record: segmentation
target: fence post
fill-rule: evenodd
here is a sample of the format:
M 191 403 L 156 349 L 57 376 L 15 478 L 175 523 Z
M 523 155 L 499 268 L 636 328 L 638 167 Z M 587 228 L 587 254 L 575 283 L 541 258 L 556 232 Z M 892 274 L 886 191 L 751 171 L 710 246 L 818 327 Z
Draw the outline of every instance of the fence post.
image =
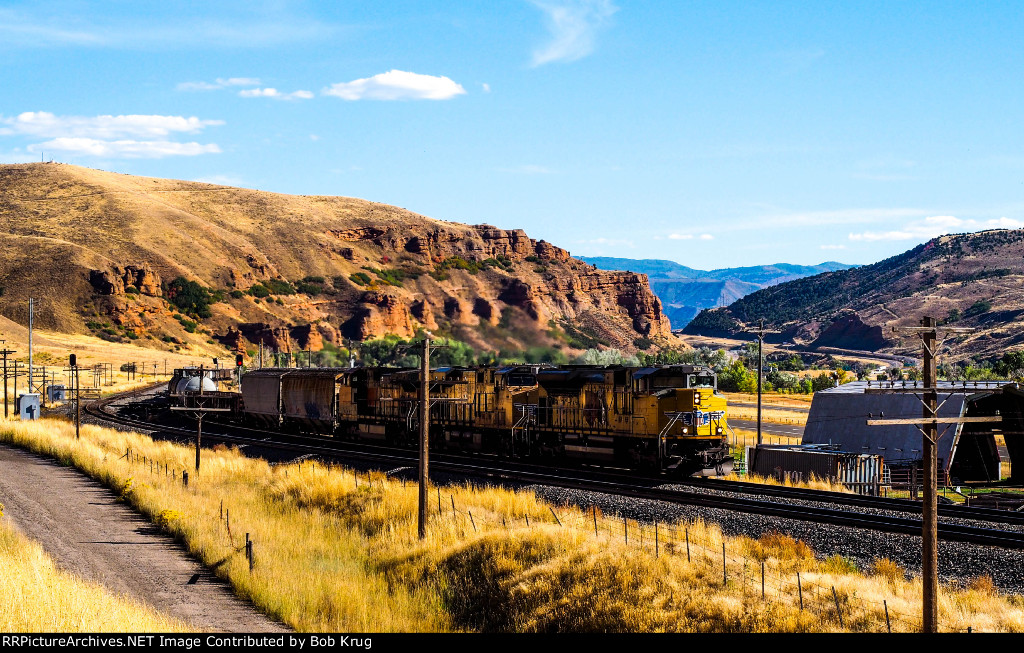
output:
M 477 532 L 477 529 L 475 525 L 475 522 L 472 515 L 471 510 L 467 510 L 470 520 L 474 530 L 474 532 Z
M 596 515 L 596 504 L 592 509 L 594 527 L 595 533 L 595 537 L 598 537 L 599 535 L 598 531 L 598 527 Z
M 687 561 L 689 562 L 691 561 L 690 548 L 690 543 L 688 533 L 688 528 L 686 528 L 685 531 L 686 543 Z
M 763 601 L 765 598 L 765 564 L 763 560 L 761 562 L 761 597 Z
M 723 585 L 727 585 L 727 573 L 726 552 L 726 548 L 723 540 L 722 547 L 723 569 Z
M 624 528 L 624 540 L 625 544 L 628 544 L 628 522 L 626 517 L 623 518 Z
M 224 516 L 224 512 L 223 499 L 221 499 L 220 502 L 220 519 L 223 520 Z
M 187 471 L 183 471 L 182 480 L 183 478 L 183 486 L 187 488 L 188 486 L 189 480 L 189 476 Z
M 525 514 L 525 518 L 526 524 L 529 528 L 530 525 L 529 520 L 529 515 L 527 514 Z
M 804 608 L 802 596 L 802 588 L 801 584 L 800 575 L 798 571 L 795 576 L 797 576 L 798 592 L 800 607 L 801 612 Z
M 438 510 L 439 515 L 442 514 L 442 508 L 441 501 L 440 488 L 438 487 L 436 488 L 437 492 Z
M 658 523 L 656 520 L 654 523 L 655 539 L 656 558 L 660 556 L 659 546 L 659 542 Z
M 455 520 L 456 516 L 456 510 L 454 502 L 454 499 L 452 494 L 450 494 L 453 516 L 453 520 Z
M 561 528 L 562 525 L 557 515 L 554 511 L 553 508 L 549 507 L 549 509 L 556 520 L 556 521 Z
M 885 612 L 886 622 L 887 628 L 887 632 L 891 634 L 891 626 L 889 614 L 887 606 L 887 601 L 883 600 L 883 605 Z
M 227 530 L 230 532 L 230 511 L 228 508 L 225 513 L 225 522 Z
M 833 584 L 832 589 L 834 600 L 836 607 L 837 613 L 840 623 L 841 628 L 845 628 L 836 590 Z

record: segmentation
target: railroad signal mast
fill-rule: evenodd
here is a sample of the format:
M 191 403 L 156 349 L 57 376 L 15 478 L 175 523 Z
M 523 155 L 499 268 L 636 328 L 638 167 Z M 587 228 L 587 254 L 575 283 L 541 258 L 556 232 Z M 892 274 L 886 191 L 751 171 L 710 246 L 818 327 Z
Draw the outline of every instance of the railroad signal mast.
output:
M 923 317 L 919 327 L 893 327 L 893 331 L 919 335 L 922 341 L 923 353 L 923 388 L 898 388 L 894 387 L 865 390 L 869 393 L 882 394 L 911 393 L 917 395 L 922 404 L 923 412 L 921 419 L 907 418 L 895 418 L 867 419 L 867 425 L 888 425 L 913 424 L 922 434 L 922 460 L 924 471 L 924 485 L 922 503 L 922 560 L 923 608 L 922 631 L 926 633 L 936 633 L 938 625 L 937 592 L 938 588 L 937 503 L 937 487 L 938 469 L 937 446 L 938 440 L 951 425 L 979 422 L 1002 422 L 1001 416 L 954 417 L 938 418 L 938 411 L 942 404 L 938 403 L 937 354 L 940 332 L 944 338 L 950 334 L 959 334 L 971 332 L 972 328 L 958 327 L 938 327 L 935 317 Z M 968 392 L 951 387 L 940 389 L 947 397 Z M 942 433 L 938 433 L 939 423 L 946 424 Z

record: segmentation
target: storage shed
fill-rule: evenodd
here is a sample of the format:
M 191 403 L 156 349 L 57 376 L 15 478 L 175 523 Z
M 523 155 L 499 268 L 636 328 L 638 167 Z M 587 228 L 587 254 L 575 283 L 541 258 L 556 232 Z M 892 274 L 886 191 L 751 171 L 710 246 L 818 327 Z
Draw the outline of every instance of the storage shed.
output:
M 908 382 L 854 382 L 815 393 L 802 440 L 805 445 L 835 445 L 843 452 L 881 455 L 887 466 L 916 465 L 921 461 L 922 433 L 914 424 L 866 425 L 867 419 L 918 418 L 922 416 L 922 383 Z M 939 425 L 938 454 L 940 471 L 946 473 L 951 482 L 996 481 L 1000 479 L 1001 456 L 996 440 L 997 435 L 1004 435 L 1009 458 L 1024 461 L 1024 445 L 1020 419 L 1024 414 L 1024 394 L 1016 384 L 1004 382 L 939 382 L 939 418 L 1002 415 L 1004 422 Z M 1022 462 L 1012 480 L 1024 480 L 1024 462 Z

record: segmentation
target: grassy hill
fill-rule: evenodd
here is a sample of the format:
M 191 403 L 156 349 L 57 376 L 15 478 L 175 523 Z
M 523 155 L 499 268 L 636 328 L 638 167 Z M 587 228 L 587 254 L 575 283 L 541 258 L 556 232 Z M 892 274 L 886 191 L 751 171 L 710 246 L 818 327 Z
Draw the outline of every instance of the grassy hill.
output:
M 868 266 L 829 272 L 773 286 L 748 295 L 724 308 L 703 311 L 687 326 L 686 333 L 706 335 L 736 334 L 763 318 L 767 327 L 782 332 L 775 338 L 812 345 L 894 352 L 910 352 L 916 343 L 895 340 L 890 327 L 916 325 L 924 315 L 937 317 L 942 323 L 974 328 L 975 332 L 948 340 L 949 352 L 954 359 L 970 356 L 996 357 L 1008 348 L 1024 344 L 1024 328 L 1019 321 L 1024 312 L 1024 230 L 993 230 L 976 233 L 940 236 L 901 254 Z
M 173 349 L 216 343 L 244 349 L 259 341 L 282 351 L 391 335 L 410 337 L 421 327 L 466 341 L 479 349 L 493 351 L 543 345 L 571 348 L 599 344 L 633 350 L 635 343 L 668 342 L 669 325 L 643 274 L 599 271 L 548 243 L 531 239 L 521 230 L 504 230 L 488 225 L 466 225 L 430 218 L 400 208 L 354 198 L 286 195 L 202 183 L 131 176 L 67 165 L 39 164 L 0 165 L 0 314 L 23 325 L 27 322 L 27 297 L 37 297 L 36 324 L 43 328 Z

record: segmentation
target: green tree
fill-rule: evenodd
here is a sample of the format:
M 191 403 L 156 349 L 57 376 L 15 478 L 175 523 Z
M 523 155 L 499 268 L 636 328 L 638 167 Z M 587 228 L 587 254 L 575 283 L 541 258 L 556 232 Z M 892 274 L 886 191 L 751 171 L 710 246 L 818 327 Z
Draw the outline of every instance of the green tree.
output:
M 211 314 L 209 306 L 213 302 L 213 298 L 208 290 L 197 282 L 188 280 L 182 277 L 178 277 L 169 284 L 167 295 L 170 302 L 184 312 L 190 315 L 200 318 L 209 318 Z

